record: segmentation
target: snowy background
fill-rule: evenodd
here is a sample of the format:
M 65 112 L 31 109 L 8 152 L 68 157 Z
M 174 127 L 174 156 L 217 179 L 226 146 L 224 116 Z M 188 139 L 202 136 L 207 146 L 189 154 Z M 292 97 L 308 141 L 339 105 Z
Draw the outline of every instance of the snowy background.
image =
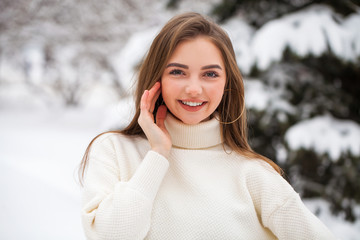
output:
M 259 6 L 250 4 L 254 12 L 246 11 L 249 4 L 245 1 L 239 10 L 229 13 L 221 8 L 222 0 L 183 1 L 165 0 L 150 4 L 145 0 L 123 1 L 109 0 L 105 2 L 84 0 L 68 1 L 36 1 L 0 1 L 0 208 L 0 239 L 84 239 L 80 218 L 81 189 L 77 181 L 77 167 L 90 140 L 100 132 L 125 126 L 130 119 L 133 112 L 131 93 L 136 75 L 136 69 L 154 37 L 161 27 L 171 16 L 184 11 L 195 11 L 205 14 L 212 14 L 230 34 L 237 55 L 239 67 L 244 75 L 246 90 L 246 103 L 249 110 L 253 148 L 274 160 L 284 168 L 291 183 L 302 196 L 306 204 L 340 239 L 347 240 L 359 239 L 360 233 L 360 108 L 358 96 L 360 81 L 359 77 L 360 41 L 360 7 L 348 1 L 350 10 L 340 12 L 330 4 L 315 5 L 308 1 L 289 1 L 289 6 L 282 6 L 273 10 L 261 1 Z M 337 69 L 336 74 L 324 74 L 323 64 L 315 65 L 319 59 L 334 62 L 325 69 Z M 269 14 L 263 14 L 263 19 L 255 16 L 263 8 L 269 9 Z M 286 14 L 278 10 L 296 6 Z M 343 72 L 355 74 L 344 76 Z

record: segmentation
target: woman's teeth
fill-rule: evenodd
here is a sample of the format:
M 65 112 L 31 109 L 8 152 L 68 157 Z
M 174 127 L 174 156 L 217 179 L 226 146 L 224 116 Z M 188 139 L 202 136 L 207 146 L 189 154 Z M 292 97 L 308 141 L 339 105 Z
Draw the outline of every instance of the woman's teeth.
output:
M 202 105 L 204 103 L 202 102 L 195 102 L 185 101 L 181 101 L 183 104 L 193 107 Z

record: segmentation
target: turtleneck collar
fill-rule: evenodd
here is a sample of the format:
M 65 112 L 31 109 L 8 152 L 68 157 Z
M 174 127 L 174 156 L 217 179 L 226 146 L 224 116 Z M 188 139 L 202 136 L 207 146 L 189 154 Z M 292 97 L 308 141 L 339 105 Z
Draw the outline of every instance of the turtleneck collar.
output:
M 214 113 L 215 117 L 212 117 L 210 120 L 193 125 L 184 124 L 184 123 L 174 117 L 172 114 L 168 113 L 165 121 L 165 125 L 171 137 L 173 146 L 182 148 L 191 149 L 209 148 L 218 145 L 222 143 L 221 137 L 221 133 L 220 124 L 218 118 L 218 113 Z

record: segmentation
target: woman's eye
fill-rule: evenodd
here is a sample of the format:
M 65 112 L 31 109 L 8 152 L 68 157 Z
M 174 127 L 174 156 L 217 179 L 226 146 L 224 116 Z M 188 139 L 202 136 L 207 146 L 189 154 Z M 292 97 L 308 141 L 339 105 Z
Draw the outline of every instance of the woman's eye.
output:
M 174 75 L 183 75 L 183 71 L 176 69 L 173 70 L 169 72 L 171 73 L 169 74 Z
M 205 75 L 206 77 L 215 78 L 219 76 L 216 72 L 206 72 Z

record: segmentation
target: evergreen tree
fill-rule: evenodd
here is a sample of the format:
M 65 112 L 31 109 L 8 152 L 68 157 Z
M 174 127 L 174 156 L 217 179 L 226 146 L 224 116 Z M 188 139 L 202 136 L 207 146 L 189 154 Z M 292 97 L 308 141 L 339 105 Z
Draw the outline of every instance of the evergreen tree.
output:
M 354 212 L 354 205 L 360 203 L 360 156 L 349 151 L 342 153 L 340 157 L 334 159 L 326 153 L 320 153 L 314 148 L 291 149 L 285 135 L 291 127 L 304 120 L 326 115 L 341 120 L 350 120 L 360 125 L 360 78 L 359 57 L 354 61 L 347 61 L 336 55 L 328 43 L 328 49 L 320 55 L 315 56 L 311 54 L 299 56 L 289 46 L 283 51 L 281 60 L 273 63 L 267 69 L 259 69 L 255 63 L 251 71 L 245 78 L 251 78 L 260 79 L 268 91 L 277 94 L 288 106 L 292 106 L 291 110 L 275 107 L 275 103 L 262 110 L 249 108 L 249 120 L 251 145 L 258 152 L 272 159 L 283 167 L 293 185 L 305 198 L 320 197 L 331 203 L 331 207 L 334 213 L 344 213 L 347 220 L 354 221 L 357 217 Z M 298 1 L 292 0 L 274 0 L 270 1 L 262 0 L 257 1 L 247 0 L 225 0 L 213 8 L 213 14 L 218 17 L 220 22 L 224 22 L 236 14 L 241 14 L 254 29 L 259 29 L 270 21 L 281 18 L 282 16 L 302 10 L 314 4 L 321 4 L 329 6 L 333 9 L 335 19 L 339 16 L 345 17 L 358 11 L 360 5 L 359 1 L 311 0 Z M 281 159 L 278 149 L 286 151 L 286 159 Z

